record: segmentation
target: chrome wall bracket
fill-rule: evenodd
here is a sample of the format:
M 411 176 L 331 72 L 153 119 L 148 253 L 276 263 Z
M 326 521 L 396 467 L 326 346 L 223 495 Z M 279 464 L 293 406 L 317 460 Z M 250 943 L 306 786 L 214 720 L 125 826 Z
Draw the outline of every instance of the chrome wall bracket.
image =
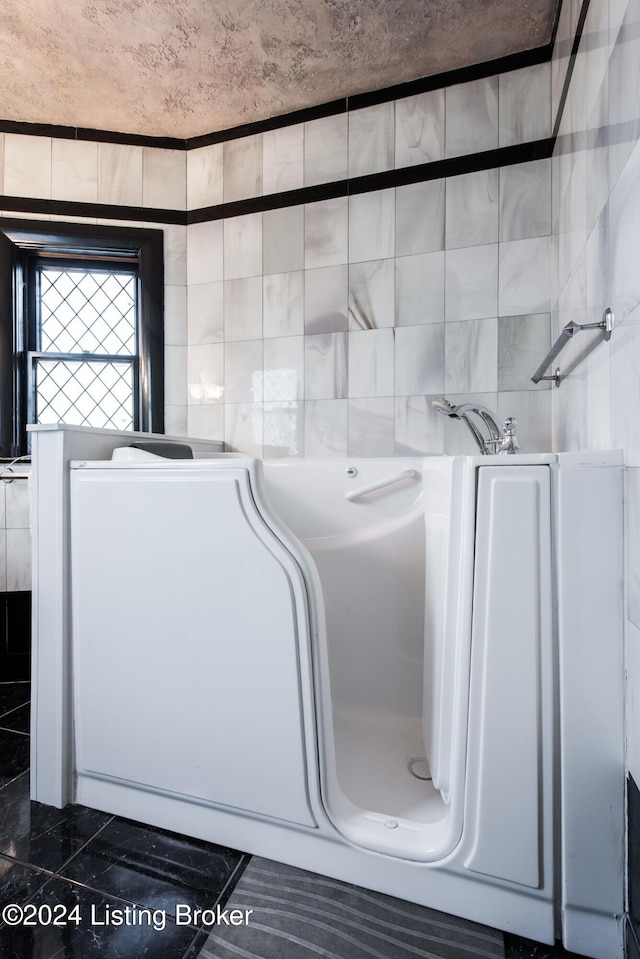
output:
M 560 386 L 561 381 L 569 375 L 589 354 L 600 342 L 609 340 L 613 331 L 614 315 L 609 306 L 603 313 L 602 321 L 595 323 L 580 324 L 570 321 L 562 330 L 560 335 L 543 361 L 531 378 L 534 383 L 547 380 L 554 382 L 556 387 Z M 593 340 L 573 361 L 563 372 L 558 366 L 552 374 L 544 375 L 554 360 L 576 333 L 586 330 L 599 330 L 602 334 Z

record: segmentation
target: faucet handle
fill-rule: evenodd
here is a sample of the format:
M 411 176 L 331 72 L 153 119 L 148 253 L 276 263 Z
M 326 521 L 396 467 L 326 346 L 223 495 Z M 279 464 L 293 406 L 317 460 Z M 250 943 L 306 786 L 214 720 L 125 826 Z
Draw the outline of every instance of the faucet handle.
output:
M 503 424 L 503 437 L 500 445 L 497 451 L 500 455 L 514 454 L 524 452 L 520 446 L 516 435 L 517 421 L 515 417 L 508 417 Z

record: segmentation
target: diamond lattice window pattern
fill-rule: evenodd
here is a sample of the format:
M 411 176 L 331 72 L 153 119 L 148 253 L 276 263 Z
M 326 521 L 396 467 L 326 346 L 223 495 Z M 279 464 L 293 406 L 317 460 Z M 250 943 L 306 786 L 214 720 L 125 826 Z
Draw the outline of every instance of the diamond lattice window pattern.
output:
M 134 401 L 134 363 L 136 348 L 136 277 L 127 273 L 55 269 L 43 268 L 40 272 L 40 353 L 51 353 L 51 358 L 37 357 L 34 367 L 36 418 L 37 423 L 63 423 L 101 428 L 133 429 Z M 115 357 L 113 361 L 88 359 L 87 354 Z M 68 354 L 63 358 L 55 358 L 55 354 Z
M 40 350 L 64 353 L 97 353 L 115 355 L 133 355 L 136 347 L 136 278 L 130 274 L 44 269 L 40 273 Z

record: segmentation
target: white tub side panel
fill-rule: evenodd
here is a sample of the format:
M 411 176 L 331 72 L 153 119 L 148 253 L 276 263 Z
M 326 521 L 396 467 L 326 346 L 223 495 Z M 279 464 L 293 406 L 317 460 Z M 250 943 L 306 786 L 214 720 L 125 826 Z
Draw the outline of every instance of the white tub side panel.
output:
M 561 753 L 562 880 L 561 899 L 564 944 L 567 949 L 598 959 L 619 959 L 622 955 L 621 917 L 624 911 L 624 816 L 623 651 L 623 563 L 622 467 L 582 468 L 561 454 L 558 484 L 558 592 Z
M 475 837 L 466 865 L 470 870 L 537 889 L 549 886 L 550 874 L 545 883 L 543 854 L 549 854 L 552 823 L 550 717 L 547 712 L 552 709 L 551 630 L 550 476 L 547 466 L 510 468 L 483 468 L 479 470 L 469 738 L 468 797 L 475 797 Z
M 74 470 L 72 477 L 72 554 L 76 764 L 79 775 L 139 783 L 144 788 L 176 794 L 305 825 L 315 825 L 308 798 L 297 642 L 309 643 L 291 581 L 278 555 L 283 549 L 266 528 L 254 508 L 245 469 L 181 471 L 167 470 Z

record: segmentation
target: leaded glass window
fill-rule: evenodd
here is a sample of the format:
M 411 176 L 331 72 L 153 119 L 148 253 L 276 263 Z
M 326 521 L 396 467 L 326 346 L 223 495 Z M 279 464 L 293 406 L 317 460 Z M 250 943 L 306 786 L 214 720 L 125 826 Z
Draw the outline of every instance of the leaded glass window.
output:
M 69 265 L 64 262 L 36 261 L 32 282 L 35 324 L 32 337 L 37 349 L 30 351 L 31 375 L 31 422 L 56 423 L 118 429 L 134 429 L 137 414 L 138 348 L 137 344 L 138 282 L 134 266 L 128 269 L 119 264 L 116 268 L 100 264 Z

